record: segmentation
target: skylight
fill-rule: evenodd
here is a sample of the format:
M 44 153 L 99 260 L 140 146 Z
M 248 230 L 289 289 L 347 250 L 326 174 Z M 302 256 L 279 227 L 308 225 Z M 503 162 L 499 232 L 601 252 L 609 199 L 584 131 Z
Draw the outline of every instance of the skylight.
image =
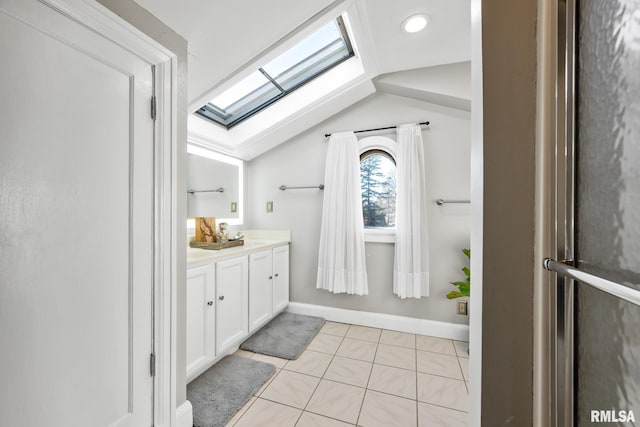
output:
M 196 111 L 196 113 L 221 125 L 230 128 L 257 113 L 326 71 L 354 55 L 352 46 L 347 34 L 342 17 L 338 17 L 255 71 Z

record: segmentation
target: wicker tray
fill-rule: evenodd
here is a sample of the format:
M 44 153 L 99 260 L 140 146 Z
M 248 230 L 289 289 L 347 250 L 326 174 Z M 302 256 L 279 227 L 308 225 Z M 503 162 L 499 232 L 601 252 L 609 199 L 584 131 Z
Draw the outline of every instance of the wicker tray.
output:
M 238 246 L 244 245 L 244 240 L 232 240 L 225 242 L 216 242 L 214 243 L 190 241 L 190 247 L 193 248 L 212 250 L 218 250 Z

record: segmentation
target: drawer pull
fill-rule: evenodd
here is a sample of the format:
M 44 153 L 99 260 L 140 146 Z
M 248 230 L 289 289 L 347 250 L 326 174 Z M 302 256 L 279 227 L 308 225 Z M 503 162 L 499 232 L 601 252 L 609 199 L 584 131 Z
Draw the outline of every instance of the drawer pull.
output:
M 219 300 L 224 300 L 224 296 L 219 296 Z
M 279 276 L 277 272 L 275 275 L 275 277 L 278 277 Z
M 213 305 L 213 301 L 208 301 L 207 304 L 208 306 L 212 306 Z
M 269 276 L 269 280 L 272 280 L 273 278 L 273 276 Z

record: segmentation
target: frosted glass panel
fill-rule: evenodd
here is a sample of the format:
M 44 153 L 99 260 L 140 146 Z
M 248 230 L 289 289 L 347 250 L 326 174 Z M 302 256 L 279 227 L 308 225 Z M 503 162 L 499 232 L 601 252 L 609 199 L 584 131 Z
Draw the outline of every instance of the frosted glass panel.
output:
M 579 268 L 640 290 L 640 278 L 640 0 L 587 0 L 578 2 L 577 154 L 577 256 Z M 633 410 L 640 421 L 640 308 L 579 283 L 577 290 L 576 323 L 576 385 L 577 425 L 591 425 L 591 410 Z M 605 425 L 619 425 L 615 422 Z

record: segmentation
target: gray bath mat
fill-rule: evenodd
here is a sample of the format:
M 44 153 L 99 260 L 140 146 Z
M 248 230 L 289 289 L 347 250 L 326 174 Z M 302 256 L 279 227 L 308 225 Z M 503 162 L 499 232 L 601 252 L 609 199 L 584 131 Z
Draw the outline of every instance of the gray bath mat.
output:
M 305 349 L 321 328 L 326 321 L 322 318 L 290 313 L 282 313 L 266 325 L 243 343 L 240 348 L 244 350 L 291 360 L 297 359 Z
M 266 382 L 276 371 L 275 366 L 267 363 L 261 362 L 238 356 L 231 355 L 225 357 L 190 383 L 187 387 L 187 398 L 193 406 L 193 427 L 223 427 L 233 416 Z

